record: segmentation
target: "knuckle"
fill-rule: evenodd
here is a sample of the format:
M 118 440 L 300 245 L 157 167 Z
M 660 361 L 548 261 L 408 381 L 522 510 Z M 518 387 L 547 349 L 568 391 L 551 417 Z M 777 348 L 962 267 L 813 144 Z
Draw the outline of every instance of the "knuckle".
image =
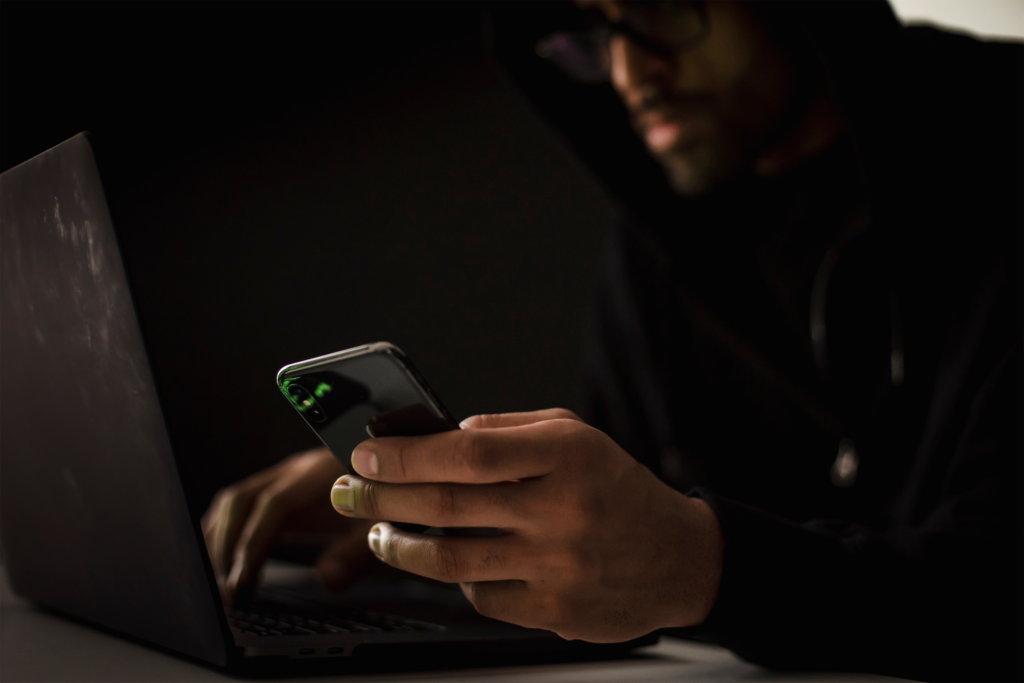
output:
M 580 418 L 572 411 L 562 408 L 555 408 L 551 410 L 552 418 L 550 419 L 558 419 L 571 420 L 581 422 Z
M 455 488 L 449 485 L 439 485 L 435 487 L 434 500 L 432 505 L 434 513 L 440 522 L 455 518 L 458 513 L 458 505 Z
M 586 490 L 578 493 L 575 497 L 575 506 L 578 511 L 578 518 L 585 528 L 592 528 L 596 522 L 603 519 L 607 516 L 608 508 L 608 501 L 602 496 L 591 490 Z
M 552 574 L 559 576 L 564 583 L 569 586 L 583 587 L 599 579 L 601 562 L 593 553 L 589 553 L 578 547 L 570 547 L 550 558 L 547 564 Z
M 358 484 L 353 486 L 356 492 L 356 509 L 361 512 L 375 518 L 379 515 L 381 505 L 380 496 L 381 486 L 375 482 L 368 480 L 361 480 Z
M 246 494 L 240 491 L 236 491 L 224 497 L 221 503 L 218 507 L 218 515 L 226 521 L 230 520 L 240 515 L 244 515 L 246 511 L 253 503 L 258 501 L 258 497 Z
M 227 510 L 232 504 L 239 497 L 240 493 L 236 486 L 229 486 L 217 492 L 215 496 L 211 507 L 216 510 Z
M 600 431 L 590 427 L 582 422 L 574 420 L 565 420 L 560 423 L 561 430 L 559 434 L 564 446 L 563 452 L 569 466 L 589 472 L 593 471 L 595 464 L 595 459 L 600 459 L 608 453 L 607 446 L 607 437 Z
M 499 424 L 499 416 L 492 414 L 480 414 L 468 418 L 465 422 L 467 426 L 473 429 L 485 429 L 492 428 L 498 424 Z
M 396 438 L 392 447 L 393 452 L 388 459 L 389 465 L 393 463 L 399 481 L 405 482 L 409 480 L 409 469 L 407 466 L 407 460 L 410 455 L 409 449 L 407 448 L 405 439 L 401 438 Z
M 283 496 L 279 495 L 278 491 L 274 489 L 268 488 L 258 494 L 255 501 L 255 507 L 258 514 L 265 516 L 275 516 L 284 512 L 287 506 Z
M 479 565 L 479 570 L 483 572 L 503 569 L 507 563 L 505 557 L 490 551 L 488 551 L 481 559 Z
M 598 492 L 584 487 L 570 486 L 563 486 L 556 499 L 551 500 L 547 508 L 547 513 L 558 520 L 558 524 L 550 529 L 568 542 L 573 543 L 590 537 L 595 525 L 601 522 L 605 516 L 609 502 Z
M 440 542 L 435 542 L 432 547 L 433 563 L 437 578 L 442 581 L 448 583 L 454 583 L 459 581 L 462 575 L 462 561 L 458 554 L 452 546 L 448 544 Z
M 598 430 L 593 428 L 578 420 L 568 420 L 564 424 L 568 435 L 576 441 L 582 449 L 592 452 L 603 445 L 603 433 Z
M 488 472 L 488 455 L 481 439 L 475 437 L 472 432 L 464 432 L 464 436 L 458 440 L 454 455 L 454 463 L 456 471 L 465 473 L 475 480 L 481 478 Z

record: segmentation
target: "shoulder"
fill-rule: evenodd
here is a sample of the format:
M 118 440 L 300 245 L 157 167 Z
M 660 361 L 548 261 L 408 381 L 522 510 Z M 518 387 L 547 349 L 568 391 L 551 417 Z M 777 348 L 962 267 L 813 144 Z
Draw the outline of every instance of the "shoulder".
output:
M 1002 259 L 1004 250 L 1019 246 L 1024 220 L 1024 102 L 1024 44 L 980 40 L 970 36 L 921 26 L 904 28 L 906 60 L 902 75 L 907 115 L 896 121 L 900 175 L 890 178 L 889 199 L 899 209 L 900 221 L 915 243 L 946 247 L 949 256 L 961 261 L 967 258 Z

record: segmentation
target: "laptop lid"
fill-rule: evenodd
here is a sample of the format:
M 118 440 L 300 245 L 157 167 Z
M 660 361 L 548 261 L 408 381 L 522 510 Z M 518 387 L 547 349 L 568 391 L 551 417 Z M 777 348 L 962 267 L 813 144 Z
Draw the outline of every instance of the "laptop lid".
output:
M 226 629 L 198 528 L 189 516 L 93 152 L 87 134 L 82 134 L 0 175 L 0 472 L 0 541 L 13 590 L 51 608 L 218 665 L 227 664 Z

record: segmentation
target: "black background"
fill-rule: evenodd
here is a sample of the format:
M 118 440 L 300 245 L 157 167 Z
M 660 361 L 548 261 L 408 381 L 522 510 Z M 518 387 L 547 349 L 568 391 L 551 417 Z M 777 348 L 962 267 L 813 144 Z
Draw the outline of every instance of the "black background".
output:
M 611 202 L 565 145 L 503 78 L 488 56 L 476 3 L 158 4 L 64 4 L 3 2 L 0 26 L 0 163 L 5 170 L 83 130 L 91 130 L 176 452 L 194 512 L 199 514 L 216 488 L 318 441 L 274 387 L 279 366 L 371 341 L 390 340 L 408 352 L 455 415 L 577 405 L 580 358 L 603 235 L 611 221 Z

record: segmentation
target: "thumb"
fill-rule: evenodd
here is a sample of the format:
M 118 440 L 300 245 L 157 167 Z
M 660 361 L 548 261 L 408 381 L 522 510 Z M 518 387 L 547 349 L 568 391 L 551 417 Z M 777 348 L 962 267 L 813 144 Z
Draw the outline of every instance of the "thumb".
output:
M 324 587 L 331 591 L 339 591 L 349 586 L 365 574 L 374 558 L 367 545 L 366 536 L 373 522 L 362 520 L 349 531 L 329 544 L 316 560 L 315 566 Z
M 480 415 L 476 415 L 468 418 L 460 423 L 461 429 L 492 429 L 522 426 L 544 421 L 560 419 L 568 419 L 583 422 L 574 412 L 561 408 L 552 408 L 538 411 Z

